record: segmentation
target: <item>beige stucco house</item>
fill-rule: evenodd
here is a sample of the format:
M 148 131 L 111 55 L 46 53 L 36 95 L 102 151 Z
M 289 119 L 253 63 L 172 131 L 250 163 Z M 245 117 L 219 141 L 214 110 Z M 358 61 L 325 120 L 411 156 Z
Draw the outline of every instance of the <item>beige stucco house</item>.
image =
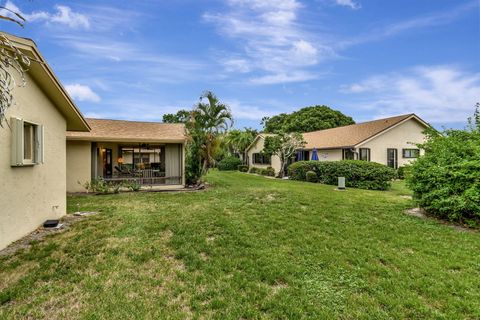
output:
M 135 181 L 145 187 L 159 189 L 169 189 L 182 188 L 185 184 L 185 146 L 187 138 L 183 124 L 170 124 L 154 122 L 144 122 L 117 120 L 93 119 L 86 119 L 91 128 L 90 132 L 67 132 L 67 192 L 85 192 L 84 183 L 100 177 L 113 183 L 128 181 Z
M 39 227 L 46 219 L 57 219 L 66 214 L 66 193 L 86 190 L 80 185 L 99 177 L 115 182 L 134 180 L 143 186 L 162 189 L 182 188 L 185 184 L 185 151 L 186 136 L 184 125 L 114 120 L 85 119 L 36 47 L 35 43 L 31 40 L 4 34 L 17 48 L 37 62 L 32 63 L 26 75 L 27 86 L 15 88 L 13 94 L 16 103 L 7 110 L 8 126 L 0 127 L 0 250 Z
M 26 86 L 14 88 L 15 104 L 6 111 L 9 126 L 0 127 L 0 249 L 32 231 L 47 219 L 58 218 L 66 214 L 66 178 L 67 174 L 66 155 L 66 131 L 89 131 L 89 126 L 38 50 L 33 41 L 5 34 L 15 46 L 31 58 L 41 62 L 32 62 L 26 77 Z
M 319 161 L 333 161 L 345 159 L 351 159 L 371 161 L 386 165 L 396 169 L 410 162 L 424 151 L 417 149 L 416 144 L 423 142 L 425 137 L 423 132 L 430 125 L 414 114 L 406 114 L 352 125 L 305 133 L 303 135 L 306 145 L 302 150 L 298 150 L 296 157 L 291 161 L 311 160 L 314 148 L 316 149 Z M 260 134 L 247 149 L 248 162 L 249 166 L 260 167 L 272 166 L 277 174 L 280 169 L 280 160 L 277 156 L 267 157 L 262 153 L 265 138 L 269 134 Z

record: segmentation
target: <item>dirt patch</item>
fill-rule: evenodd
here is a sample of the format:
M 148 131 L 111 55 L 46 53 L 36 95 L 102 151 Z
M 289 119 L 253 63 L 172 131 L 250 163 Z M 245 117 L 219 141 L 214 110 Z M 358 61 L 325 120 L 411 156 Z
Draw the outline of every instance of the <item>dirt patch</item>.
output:
M 411 199 L 413 199 L 411 195 L 401 195 L 398 197 L 405 199 L 413 200 Z
M 288 286 L 286 283 L 280 282 L 278 282 L 273 285 L 270 286 L 271 294 L 274 295 L 275 295 L 280 291 L 289 287 Z
M 96 214 L 96 212 L 75 212 L 77 213 L 67 215 L 60 219 L 59 227 L 53 228 L 46 228 L 40 227 L 35 230 L 26 236 L 9 245 L 9 246 L 2 250 L 0 250 L 0 256 L 5 256 L 14 254 L 20 250 L 26 250 L 30 248 L 33 243 L 43 241 L 48 235 L 62 233 L 69 229 L 71 225 L 77 222 L 85 219 L 89 216 Z
M 478 232 L 478 230 L 470 228 L 460 225 L 452 223 L 447 221 L 441 220 L 427 214 L 424 209 L 420 208 L 416 207 L 418 208 L 414 208 L 405 210 L 405 214 L 423 219 L 430 219 L 435 221 L 441 224 L 446 225 L 456 230 L 463 232 Z

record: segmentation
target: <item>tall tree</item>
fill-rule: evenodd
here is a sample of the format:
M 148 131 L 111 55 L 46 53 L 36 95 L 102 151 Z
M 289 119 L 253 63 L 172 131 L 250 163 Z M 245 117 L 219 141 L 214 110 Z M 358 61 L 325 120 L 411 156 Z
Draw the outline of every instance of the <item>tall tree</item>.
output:
M 229 131 L 225 139 L 226 144 L 229 149 L 232 153 L 242 154 L 243 161 L 246 162 L 246 149 L 253 141 L 258 134 L 257 130 L 250 128 L 246 128 L 243 130 L 239 130 L 237 129 Z
M 199 147 L 199 153 L 202 163 L 202 174 L 205 174 L 214 162 L 215 153 L 219 151 L 221 141 L 220 136 L 227 131 L 230 126 L 233 125 L 233 117 L 227 104 L 225 104 L 220 102 L 214 93 L 210 91 L 205 91 L 200 98 L 200 101 L 192 112 L 191 120 L 187 126 L 189 130 Z
M 277 155 L 280 159 L 280 169 L 279 176 L 284 178 L 285 172 L 285 165 L 289 159 L 291 159 L 297 150 L 303 148 L 305 144 L 302 134 L 294 132 L 295 133 L 280 133 L 274 136 L 269 136 L 265 137 L 264 146 L 264 153 L 270 156 Z
M 264 127 L 264 132 L 270 133 L 291 132 L 308 132 L 326 129 L 353 124 L 355 123 L 351 117 L 345 115 L 339 111 L 335 110 L 323 105 L 321 106 L 317 105 L 303 108 L 290 114 L 283 113 L 276 116 L 263 118 L 261 123 Z
M 173 114 L 164 114 L 163 117 L 162 122 L 165 123 L 187 123 L 190 118 L 192 112 L 188 110 L 182 110 L 184 109 L 177 111 L 177 113 Z

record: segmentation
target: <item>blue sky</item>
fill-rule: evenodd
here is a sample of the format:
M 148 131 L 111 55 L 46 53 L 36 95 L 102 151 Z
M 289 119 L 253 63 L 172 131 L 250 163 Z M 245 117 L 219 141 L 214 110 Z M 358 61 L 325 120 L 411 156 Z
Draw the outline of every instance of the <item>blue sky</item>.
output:
M 2 30 L 34 40 L 49 63 L 85 115 L 89 117 L 157 121 L 165 114 L 193 107 L 203 90 L 212 90 L 231 107 L 238 127 L 248 126 L 259 128 L 261 118 L 311 105 L 324 104 L 351 116 L 358 122 L 393 115 L 414 112 L 437 127 L 463 127 L 466 118 L 472 114 L 475 102 L 480 101 L 480 1 L 446 0 L 261 0 L 91 1 L 34 1 L 3 1 L 7 7 L 21 12 L 28 20 L 24 29 L 2 21 Z

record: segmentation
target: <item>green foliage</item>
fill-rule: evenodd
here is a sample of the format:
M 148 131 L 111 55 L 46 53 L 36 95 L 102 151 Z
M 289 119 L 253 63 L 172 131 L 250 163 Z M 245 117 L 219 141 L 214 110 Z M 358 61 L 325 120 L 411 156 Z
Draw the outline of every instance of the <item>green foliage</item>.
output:
M 217 164 L 217 168 L 222 171 L 233 171 L 238 169 L 238 168 L 242 163 L 242 161 L 238 158 L 234 156 L 230 156 L 223 159 L 219 162 Z
M 164 114 L 163 117 L 162 122 L 165 123 L 187 123 L 189 120 L 191 115 L 191 111 L 185 110 L 180 110 L 175 114 Z
M 480 221 L 480 129 L 479 122 L 472 123 L 469 130 L 446 130 L 440 134 L 432 129 L 427 132 L 427 141 L 419 146 L 425 150 L 425 154 L 416 160 L 411 166 L 411 173 L 407 177 L 407 183 L 414 193 L 414 197 L 418 204 L 429 213 L 443 219 L 476 224 Z
M 302 134 L 296 132 L 287 134 L 282 132 L 273 136 L 269 136 L 265 137 L 264 144 L 264 153 L 269 156 L 276 155 L 280 158 L 280 169 L 279 176 L 282 177 L 284 176 L 284 164 L 294 155 L 297 150 L 302 148 L 305 144 Z
M 83 184 L 84 188 L 88 191 L 86 192 L 102 193 L 104 194 L 109 193 L 110 189 L 109 185 L 102 177 L 91 179 L 91 181 L 88 181 Z
M 237 130 L 239 129 L 230 130 L 227 134 L 225 138 L 225 144 L 227 148 L 232 154 L 236 153 L 240 154 L 244 154 L 246 159 L 246 148 L 253 142 L 255 138 L 258 134 L 257 130 L 249 128 L 245 128 L 244 130 Z
M 254 174 L 259 174 L 261 170 L 261 168 L 254 167 L 250 167 L 250 168 L 248 172 Z
M 141 184 L 136 180 L 128 180 L 123 183 L 123 187 L 124 187 L 130 190 L 135 192 L 140 190 L 141 188 Z
M 240 165 L 236 168 L 238 168 L 238 171 L 243 172 L 248 172 L 249 168 L 248 165 Z
M 408 174 L 409 174 L 410 170 L 410 165 L 406 165 L 399 167 L 397 170 L 397 178 L 400 179 L 405 179 Z
M 231 124 L 233 124 L 233 117 L 227 105 L 220 103 L 215 95 L 211 91 L 206 91 L 201 96 L 200 101 L 190 115 L 189 120 L 186 124 L 186 126 L 190 139 L 187 144 L 186 161 L 186 179 L 188 184 L 196 184 L 199 180 L 213 165 L 218 154 L 222 152 L 221 145 L 221 138 Z
M 307 171 L 306 174 L 306 181 L 309 182 L 316 182 L 318 181 L 318 177 L 316 173 L 317 172 L 311 171 Z
M 306 176 L 308 171 L 314 171 L 318 178 L 318 182 L 326 184 L 335 185 L 338 183 L 338 177 L 345 177 L 346 181 L 346 186 L 355 188 L 377 190 L 385 190 L 389 188 L 392 180 L 396 177 L 396 173 L 394 169 L 388 167 L 378 163 L 356 160 L 343 160 L 341 161 L 301 161 L 291 164 L 288 169 L 290 179 L 306 181 Z
M 283 113 L 276 116 L 263 118 L 261 123 L 264 127 L 264 132 L 269 133 L 292 132 L 308 132 L 326 129 L 353 124 L 355 123 L 352 118 L 345 115 L 339 111 L 335 110 L 323 105 L 318 105 L 314 106 L 306 107 L 290 114 Z
M 272 167 L 268 167 L 266 168 L 262 168 L 258 173 L 265 176 L 269 176 L 274 177 L 275 175 L 275 171 Z

